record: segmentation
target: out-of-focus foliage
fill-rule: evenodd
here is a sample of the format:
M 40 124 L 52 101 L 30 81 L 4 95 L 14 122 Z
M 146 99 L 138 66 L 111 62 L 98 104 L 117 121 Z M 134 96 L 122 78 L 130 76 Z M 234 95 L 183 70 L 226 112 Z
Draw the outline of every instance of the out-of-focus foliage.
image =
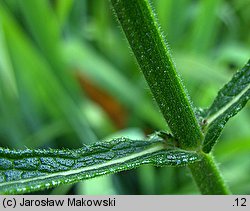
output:
M 0 146 L 21 149 L 26 147 L 33 148 L 75 148 L 97 140 L 123 136 L 139 139 L 155 130 L 168 130 L 153 100 L 125 40 L 113 16 L 109 1 L 97 0 L 40 0 L 34 1 L 0 0 Z M 250 54 L 250 6 L 247 0 L 177 0 L 154 0 L 153 4 L 163 31 L 168 38 L 177 67 L 196 107 L 209 107 L 220 87 L 230 79 L 235 71 L 246 63 Z M 99 178 L 74 185 L 61 186 L 51 191 L 41 193 L 62 194 L 191 194 L 198 193 L 186 168 L 158 168 L 143 166 L 137 170 Z M 219 162 L 223 174 L 234 194 L 250 194 L 250 158 L 250 110 L 248 105 L 237 116 L 230 120 L 213 152 Z

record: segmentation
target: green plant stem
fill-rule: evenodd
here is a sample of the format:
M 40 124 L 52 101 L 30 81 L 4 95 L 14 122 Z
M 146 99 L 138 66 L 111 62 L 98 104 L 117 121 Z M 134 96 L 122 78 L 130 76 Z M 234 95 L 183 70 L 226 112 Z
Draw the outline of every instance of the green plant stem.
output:
M 182 149 L 195 149 L 200 151 L 201 143 L 203 139 L 203 135 L 195 115 L 186 91 L 178 75 L 170 54 L 168 47 L 156 21 L 150 5 L 147 0 L 111 0 L 116 15 L 124 32 L 132 50 L 141 68 L 156 101 L 175 138 L 177 138 Z M 229 193 L 211 156 L 201 152 L 203 157 L 201 161 L 189 167 L 198 186 L 203 194 L 227 194 Z
M 149 2 L 145 0 L 111 0 L 115 12 L 135 56 L 141 68 L 156 101 L 174 136 L 178 139 L 180 146 L 184 149 L 195 149 L 200 146 L 203 136 L 186 91 L 177 73 L 167 45 L 156 21 Z
M 209 195 L 223 195 L 230 194 L 230 192 L 227 186 L 226 186 L 217 166 L 213 158 L 210 154 L 201 153 L 202 155 L 202 160 L 193 164 L 192 163 L 189 167 L 192 173 L 194 179 L 196 183 L 202 194 Z

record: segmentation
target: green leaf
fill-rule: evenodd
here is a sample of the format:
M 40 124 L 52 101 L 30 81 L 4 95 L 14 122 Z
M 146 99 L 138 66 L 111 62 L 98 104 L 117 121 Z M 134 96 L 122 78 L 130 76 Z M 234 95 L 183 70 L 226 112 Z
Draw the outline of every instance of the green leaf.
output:
M 243 68 L 236 72 L 231 81 L 224 86 L 219 92 L 216 98 L 210 108 L 206 111 L 204 115 L 204 121 L 205 125 L 204 127 L 205 135 L 205 139 L 203 145 L 203 151 L 207 153 L 211 151 L 212 148 L 215 143 L 228 120 L 239 112 L 245 105 L 249 99 L 250 95 L 250 59 L 247 64 Z
M 145 141 L 136 141 L 124 138 L 115 139 L 108 142 L 98 142 L 92 145 L 83 147 L 75 150 L 59 150 L 55 149 L 41 150 L 40 149 L 34 150 L 29 149 L 23 150 L 13 150 L 0 148 L 0 194 L 19 194 L 54 187 L 60 184 L 74 183 L 85 179 L 89 179 L 98 176 L 136 168 L 143 164 L 150 164 L 156 166 L 183 166 L 199 160 L 199 155 L 195 152 L 181 150 L 173 146 L 171 138 L 165 140 L 158 135 L 154 135 Z
M 186 91 L 177 72 L 167 44 L 161 32 L 150 4 L 147 0 L 111 0 L 116 15 L 124 32 L 134 54 L 140 66 L 155 99 L 174 136 L 180 142 L 180 146 L 184 149 L 196 149 L 201 143 L 203 136 L 200 127 L 194 113 L 190 100 Z

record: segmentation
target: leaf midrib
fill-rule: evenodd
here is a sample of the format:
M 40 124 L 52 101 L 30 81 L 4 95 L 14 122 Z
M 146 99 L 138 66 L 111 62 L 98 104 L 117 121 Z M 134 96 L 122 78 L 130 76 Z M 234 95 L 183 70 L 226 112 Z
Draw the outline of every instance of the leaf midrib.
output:
M 208 118 L 207 120 L 207 124 L 209 125 L 216 119 L 221 115 L 235 103 L 237 103 L 237 102 L 250 88 L 250 84 L 244 88 L 236 97 L 232 98 L 232 100 L 230 102 L 220 109 L 215 113 Z
M 120 164 L 127 161 L 132 160 L 139 157 L 149 154 L 157 152 L 162 150 L 166 147 L 162 144 L 158 144 L 156 145 L 151 147 L 143 151 L 128 155 L 128 156 L 105 162 L 103 163 L 85 167 L 73 170 L 71 170 L 59 172 L 54 173 L 43 176 L 25 179 L 18 180 L 7 182 L 0 184 L 0 188 L 2 186 L 14 184 L 19 183 L 25 183 L 34 181 L 38 180 L 47 179 L 54 177 L 61 176 L 67 176 L 77 174 L 82 172 L 87 171 L 95 170 L 103 168 L 116 164 Z

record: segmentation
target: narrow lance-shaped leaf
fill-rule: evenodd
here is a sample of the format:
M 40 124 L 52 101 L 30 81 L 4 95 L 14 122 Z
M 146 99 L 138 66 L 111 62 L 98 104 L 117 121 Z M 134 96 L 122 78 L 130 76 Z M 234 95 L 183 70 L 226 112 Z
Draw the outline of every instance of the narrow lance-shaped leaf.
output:
M 250 59 L 247 64 L 243 68 L 236 72 L 231 81 L 224 86 L 219 92 L 216 98 L 210 108 L 206 111 L 204 115 L 205 125 L 204 129 L 205 133 L 205 139 L 203 145 L 203 151 L 209 153 L 215 143 L 228 120 L 239 112 L 245 105 L 249 99 L 250 95 Z
M 170 54 L 168 47 L 156 21 L 150 5 L 147 0 L 111 0 L 114 10 L 129 43 L 148 83 L 154 97 L 160 109 L 172 132 L 183 149 L 196 149 L 201 143 L 203 136 L 186 91 L 178 75 Z
M 92 145 L 75 150 L 58 150 L 54 149 L 44 150 L 33 150 L 29 149 L 23 150 L 13 150 L 0 148 L 0 194 L 11 194 L 24 193 L 54 187 L 60 184 L 72 183 L 102 175 L 118 172 L 125 170 L 133 169 L 143 164 L 150 164 L 156 166 L 181 166 L 189 164 L 199 160 L 199 155 L 195 152 L 181 150 L 168 143 L 159 136 L 150 136 L 149 140 L 143 141 L 136 141 L 123 138 L 117 139 L 107 142 L 98 142 Z

